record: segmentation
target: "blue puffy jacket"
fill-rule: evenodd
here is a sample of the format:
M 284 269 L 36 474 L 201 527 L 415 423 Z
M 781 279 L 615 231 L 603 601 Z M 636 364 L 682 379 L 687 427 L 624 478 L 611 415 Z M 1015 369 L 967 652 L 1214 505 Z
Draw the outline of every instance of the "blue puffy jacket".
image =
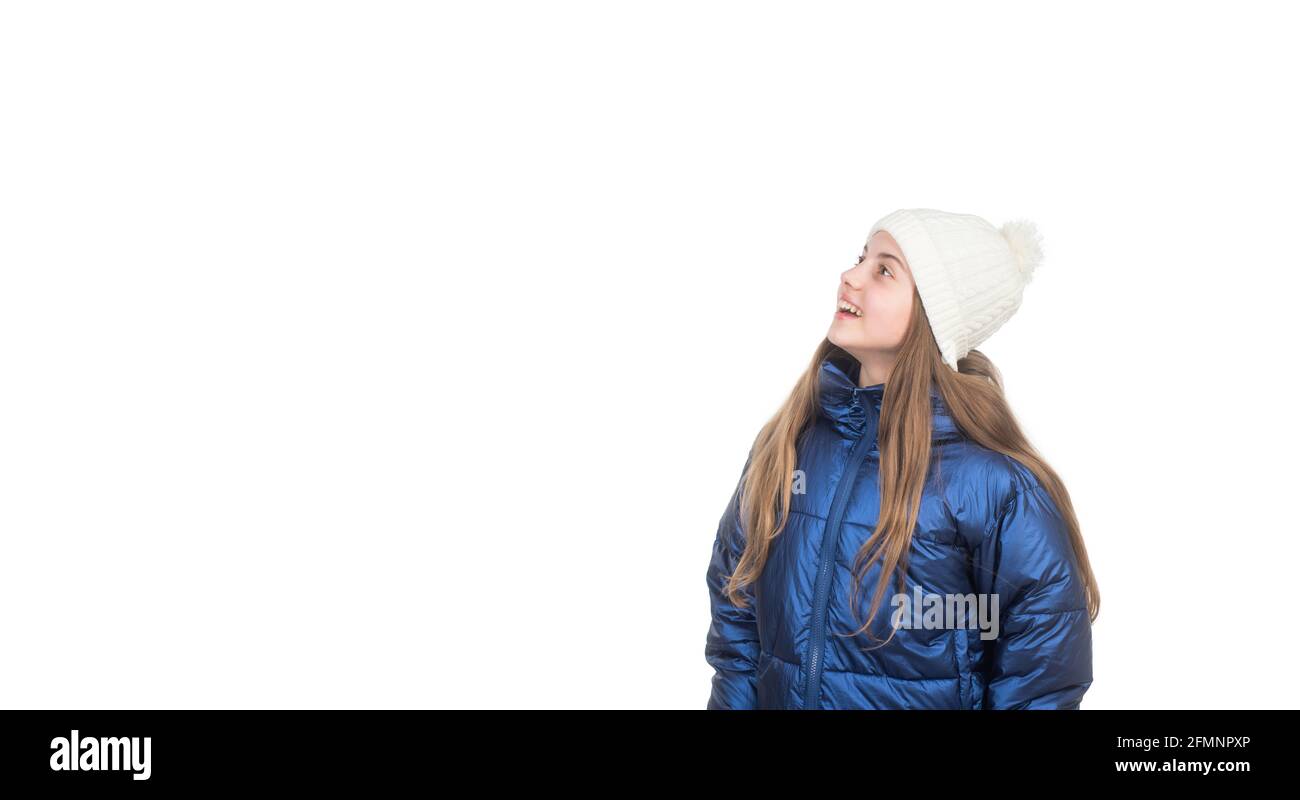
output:
M 744 547 L 740 502 L 744 473 L 720 522 L 707 572 L 712 617 L 704 655 L 714 671 L 708 709 L 1076 709 L 1092 681 L 1091 626 L 1082 579 L 1065 524 L 1047 491 L 1023 464 L 965 439 L 948 414 L 937 390 L 932 393 L 934 433 L 930 472 L 913 535 L 906 576 L 909 596 L 998 594 L 997 638 L 986 638 L 976 626 L 902 625 L 883 648 L 863 650 L 889 636 L 897 578 L 892 576 L 871 627 L 876 639 L 847 634 L 861 627 L 882 569 L 878 560 L 867 573 L 856 616 L 850 613 L 849 594 L 853 558 L 873 531 L 879 509 L 877 426 L 885 386 L 857 387 L 858 362 L 834 351 L 820 366 L 820 412 L 797 440 L 797 462 L 804 475 L 803 493 L 793 493 L 787 527 L 773 540 L 761 578 L 746 588 L 747 607 L 732 605 L 723 591 Z

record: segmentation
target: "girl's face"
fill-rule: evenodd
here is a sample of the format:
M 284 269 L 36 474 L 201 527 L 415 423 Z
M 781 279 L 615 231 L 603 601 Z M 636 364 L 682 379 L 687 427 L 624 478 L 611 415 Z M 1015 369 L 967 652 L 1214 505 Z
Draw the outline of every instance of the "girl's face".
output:
M 913 300 L 914 286 L 910 270 L 895 239 L 887 231 L 878 231 L 869 240 L 857 264 L 842 273 L 836 299 L 836 310 L 827 337 L 831 342 L 852 354 L 861 362 L 886 371 L 896 357 L 909 323 Z M 854 308 L 850 311 L 841 310 L 845 302 Z

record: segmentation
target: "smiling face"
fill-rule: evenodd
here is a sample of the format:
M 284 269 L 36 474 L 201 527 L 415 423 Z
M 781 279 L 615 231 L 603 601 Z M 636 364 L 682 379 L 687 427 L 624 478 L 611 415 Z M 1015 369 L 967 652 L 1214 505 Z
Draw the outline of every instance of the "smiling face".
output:
M 869 239 L 858 262 L 842 274 L 836 297 L 836 310 L 827 337 L 831 342 L 853 355 L 863 366 L 859 383 L 865 386 L 883 382 L 896 358 L 909 324 L 915 289 L 910 269 L 895 239 L 886 231 L 878 231 Z

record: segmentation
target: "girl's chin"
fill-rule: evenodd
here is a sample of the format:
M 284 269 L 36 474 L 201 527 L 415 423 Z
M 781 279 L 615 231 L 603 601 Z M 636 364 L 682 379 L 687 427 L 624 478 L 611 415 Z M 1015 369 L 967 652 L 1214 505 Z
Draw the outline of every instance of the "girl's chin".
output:
M 831 326 L 826 338 L 833 344 L 842 347 L 855 347 L 864 344 L 865 336 L 861 328 L 853 329 L 846 323 L 837 322 Z

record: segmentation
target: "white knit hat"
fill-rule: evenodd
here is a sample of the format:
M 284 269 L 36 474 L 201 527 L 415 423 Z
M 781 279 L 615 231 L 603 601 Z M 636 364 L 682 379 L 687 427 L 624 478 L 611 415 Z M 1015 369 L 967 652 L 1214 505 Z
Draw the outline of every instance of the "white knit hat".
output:
M 875 223 L 867 237 L 883 229 L 896 240 L 908 264 L 944 361 L 956 371 L 958 360 L 989 337 L 1005 323 L 1020 306 L 1023 289 L 1042 260 L 1042 244 L 1035 225 L 1026 219 L 1007 222 L 999 230 L 979 216 L 922 208 L 895 210 Z

